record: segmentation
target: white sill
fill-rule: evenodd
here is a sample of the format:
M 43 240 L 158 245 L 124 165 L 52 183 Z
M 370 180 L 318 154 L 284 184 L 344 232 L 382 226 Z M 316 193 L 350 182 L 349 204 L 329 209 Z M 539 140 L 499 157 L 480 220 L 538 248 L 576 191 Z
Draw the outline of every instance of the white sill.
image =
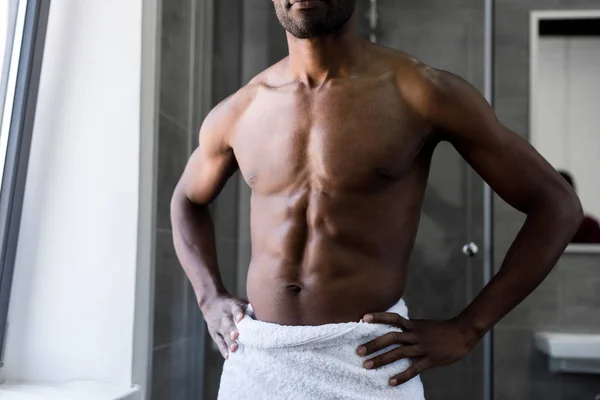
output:
M 600 254 L 600 244 L 581 244 L 575 243 L 573 244 L 569 244 L 565 250 L 565 254 Z
M 132 400 L 139 396 L 139 388 L 135 387 L 114 385 L 99 382 L 81 381 L 76 381 L 60 384 L 47 384 L 8 382 L 0 384 L 0 399 L 5 400 L 111 400 Z

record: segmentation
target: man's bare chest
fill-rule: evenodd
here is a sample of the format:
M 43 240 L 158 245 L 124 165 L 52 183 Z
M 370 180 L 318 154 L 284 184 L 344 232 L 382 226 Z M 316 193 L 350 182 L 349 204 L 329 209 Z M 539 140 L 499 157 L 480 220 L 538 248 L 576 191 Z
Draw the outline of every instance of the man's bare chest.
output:
M 389 86 L 342 90 L 335 90 L 314 94 L 270 92 L 259 93 L 237 125 L 232 144 L 239 167 L 246 181 L 254 188 L 266 192 L 278 191 L 291 187 L 305 185 L 309 182 L 314 185 L 349 190 L 367 187 L 383 177 L 390 179 L 399 178 L 412 166 L 425 141 L 424 128 L 394 89 Z

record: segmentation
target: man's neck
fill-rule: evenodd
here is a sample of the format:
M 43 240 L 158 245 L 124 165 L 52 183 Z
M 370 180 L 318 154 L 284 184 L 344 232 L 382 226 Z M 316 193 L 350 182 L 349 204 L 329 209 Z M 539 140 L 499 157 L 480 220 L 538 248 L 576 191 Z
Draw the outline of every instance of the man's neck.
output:
M 328 80 L 333 78 L 351 75 L 359 63 L 359 57 L 362 41 L 355 32 L 354 15 L 340 30 L 330 35 L 304 39 L 298 39 L 288 32 L 287 36 L 289 51 L 289 63 L 290 71 L 294 77 L 305 82 L 312 87 L 319 87 Z

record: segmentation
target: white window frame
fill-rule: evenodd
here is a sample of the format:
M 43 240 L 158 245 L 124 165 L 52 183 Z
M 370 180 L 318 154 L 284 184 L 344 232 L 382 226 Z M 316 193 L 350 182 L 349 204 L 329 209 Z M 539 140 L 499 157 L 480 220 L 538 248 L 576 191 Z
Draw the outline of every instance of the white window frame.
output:
M 4 348 L 8 309 L 17 245 L 27 168 L 36 107 L 39 83 L 50 4 L 50 0 L 17 0 L 16 17 L 9 33 L 15 33 L 8 36 L 6 50 L 10 49 L 8 78 L 3 80 L 6 84 L 6 96 L 4 101 L 0 134 L 0 346 L 0 367 Z

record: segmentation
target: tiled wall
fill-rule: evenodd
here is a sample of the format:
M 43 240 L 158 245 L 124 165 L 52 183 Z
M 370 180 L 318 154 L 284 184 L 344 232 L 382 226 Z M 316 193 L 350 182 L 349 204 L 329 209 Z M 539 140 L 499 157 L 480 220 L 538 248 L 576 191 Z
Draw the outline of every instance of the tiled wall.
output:
M 193 331 L 188 314 L 194 302 L 174 252 L 169 214 L 169 201 L 175 185 L 184 167 L 189 151 L 189 135 L 190 129 L 188 88 L 191 81 L 189 64 L 190 66 L 190 35 L 192 23 L 191 0 L 171 0 L 164 2 L 162 18 L 159 135 L 158 146 L 156 240 L 156 262 L 153 366 L 151 396 L 152 400 L 175 399 L 189 399 L 194 389 L 192 383 L 195 362 L 191 356 L 194 345 Z
M 534 330 L 539 329 L 580 332 L 600 332 L 600 255 L 565 255 L 547 280 L 535 291 L 533 295 L 504 319 L 495 330 L 495 392 L 497 400 L 553 399 L 568 400 L 593 400 L 600 391 L 600 377 L 580 375 L 551 375 L 548 371 L 544 357 L 533 349 L 532 339 Z M 525 1 L 497 0 L 495 41 L 496 47 L 496 61 L 495 104 L 498 116 L 504 124 L 524 137 L 529 136 L 529 14 L 531 10 L 572 9 L 600 9 L 600 2 L 596 0 L 531 0 Z M 500 265 L 503 257 L 524 220 L 523 215 L 511 209 L 503 200 L 496 198 L 495 219 L 495 250 L 496 266 Z
M 203 374 L 202 352 L 204 324 L 195 302 L 195 298 L 177 259 L 173 246 L 169 207 L 170 199 L 176 184 L 197 141 L 197 132 L 206 107 L 201 96 L 205 73 L 200 56 L 203 40 L 201 32 L 205 9 L 198 0 L 164 0 L 162 7 L 162 20 L 159 133 L 158 142 L 156 241 L 156 270 L 155 289 L 153 363 L 151 395 L 152 400 L 187 400 L 201 397 L 202 380 L 197 378 Z

